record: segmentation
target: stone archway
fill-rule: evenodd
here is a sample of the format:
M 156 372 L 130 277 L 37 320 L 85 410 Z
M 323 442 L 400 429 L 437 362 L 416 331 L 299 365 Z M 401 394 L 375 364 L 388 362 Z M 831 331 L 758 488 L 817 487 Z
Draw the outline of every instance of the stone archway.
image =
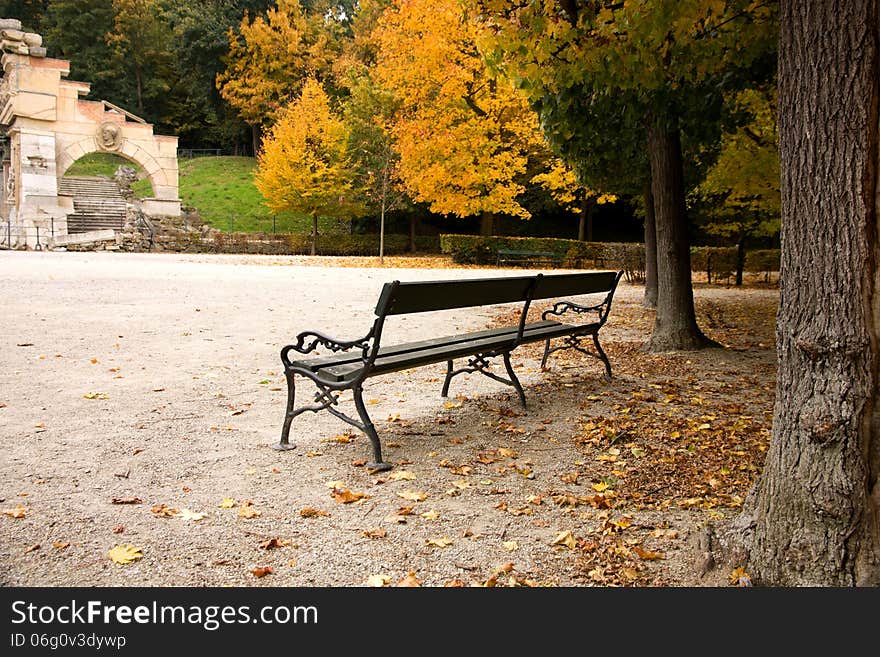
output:
M 0 68 L 0 156 L 3 180 L 0 196 L 0 246 L 37 248 L 67 234 L 66 216 L 72 212 L 72 202 L 58 192 L 60 180 L 73 161 L 93 152 L 115 153 L 140 165 L 150 179 L 154 196 L 141 200 L 141 211 L 150 216 L 180 216 L 181 202 L 178 195 L 177 137 L 153 134 L 153 127 L 142 119 L 106 101 L 93 101 L 80 99 L 90 91 L 89 83 L 67 80 L 69 61 L 47 58 L 40 35 L 21 32 L 20 22 L 14 19 L 0 19 Z

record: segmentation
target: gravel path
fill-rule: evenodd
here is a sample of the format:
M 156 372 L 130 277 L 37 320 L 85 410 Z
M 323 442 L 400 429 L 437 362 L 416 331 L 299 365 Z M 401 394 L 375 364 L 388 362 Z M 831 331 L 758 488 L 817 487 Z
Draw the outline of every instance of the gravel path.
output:
M 0 319 L 0 430 L 3 441 L 3 466 L 0 478 L 0 583 L 4 586 L 261 586 L 357 586 L 410 579 L 429 586 L 486 582 L 506 563 L 504 575 L 540 584 L 583 585 L 574 550 L 552 542 L 594 520 L 593 512 L 562 510 L 542 501 L 580 454 L 571 444 L 577 407 L 609 385 L 593 361 L 540 373 L 535 350 L 513 357 L 534 409 L 522 414 L 509 390 L 479 375 L 456 378 L 448 401 L 439 397 L 442 364 L 369 380 L 364 388 L 388 458 L 399 465 L 390 473 L 372 475 L 360 464 L 371 455 L 367 439 L 327 413 L 297 417 L 292 435 L 297 451 L 276 453 L 286 392 L 278 352 L 299 330 L 317 329 L 341 338 L 359 337 L 368 329 L 379 290 L 389 280 L 449 279 L 509 273 L 499 269 L 336 267 L 314 258 L 157 254 L 0 252 L 0 289 L 4 310 Z M 385 343 L 485 327 L 502 308 L 474 312 L 428 313 L 388 321 Z M 142 558 L 124 566 L 110 561 L 107 551 L 122 543 L 141 549 Z M 641 288 L 622 283 L 615 303 L 639 303 Z M 354 503 L 339 503 L 326 483 L 364 496 Z M 608 334 L 622 339 L 625 328 L 614 329 L 613 310 Z

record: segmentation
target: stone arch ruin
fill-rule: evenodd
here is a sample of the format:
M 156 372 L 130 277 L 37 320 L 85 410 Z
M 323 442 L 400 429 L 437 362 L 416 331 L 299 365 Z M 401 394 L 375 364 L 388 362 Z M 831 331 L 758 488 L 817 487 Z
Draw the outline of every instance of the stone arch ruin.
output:
M 67 80 L 70 61 L 48 58 L 40 35 L 21 31 L 20 20 L 0 18 L 0 164 L 3 182 L 0 195 L 0 244 L 9 248 L 42 248 L 69 241 L 67 217 L 74 212 L 73 199 L 59 187 L 64 174 L 73 162 L 92 152 L 114 153 L 141 166 L 151 181 L 154 197 L 140 200 L 139 210 L 149 217 L 178 217 L 181 213 L 181 202 L 178 196 L 177 136 L 154 135 L 153 127 L 142 119 L 106 101 L 82 100 L 90 89 L 90 83 Z

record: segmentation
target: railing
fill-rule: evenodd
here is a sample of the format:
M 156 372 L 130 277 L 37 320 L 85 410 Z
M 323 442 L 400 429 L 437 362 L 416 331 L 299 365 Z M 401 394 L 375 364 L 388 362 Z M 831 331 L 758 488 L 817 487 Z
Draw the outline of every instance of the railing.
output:
M 178 149 L 177 154 L 178 158 L 183 158 L 190 159 L 195 157 L 212 156 L 218 156 L 222 155 L 222 149 L 216 148 L 215 149 L 207 148 L 201 149 L 184 148 Z

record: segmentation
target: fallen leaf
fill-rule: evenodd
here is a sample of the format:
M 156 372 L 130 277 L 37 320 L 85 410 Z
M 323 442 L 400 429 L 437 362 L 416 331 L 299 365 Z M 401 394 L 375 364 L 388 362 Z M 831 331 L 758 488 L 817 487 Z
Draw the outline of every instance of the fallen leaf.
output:
M 347 504 L 355 502 L 366 497 L 365 493 L 359 492 L 355 492 L 345 489 L 334 489 L 331 493 L 331 495 L 336 502 L 342 504 Z
M 40 544 L 33 544 L 26 548 L 24 551 L 25 554 L 40 549 Z
M 330 513 L 322 510 L 318 510 L 313 508 L 304 508 L 299 511 L 301 517 L 306 518 L 314 518 L 324 516 L 330 516 Z
M 26 347 L 33 346 L 33 343 L 29 342 L 24 342 L 20 343 L 17 343 L 16 346 L 22 347 Z
M 561 545 L 574 549 L 576 546 L 576 541 L 571 532 L 569 531 L 563 531 L 559 532 L 550 545 Z
M 238 517 L 248 519 L 258 517 L 262 515 L 261 511 L 254 509 L 251 502 L 243 502 L 238 510 Z
M 372 575 L 367 578 L 367 585 L 373 587 L 382 587 L 390 584 L 391 580 L 389 576 L 382 574 L 378 575 Z
M 753 586 L 752 585 L 751 577 L 745 572 L 744 568 L 740 566 L 732 571 L 729 576 L 729 581 L 732 586 L 747 587 Z
M 416 502 L 421 502 L 427 499 L 428 495 L 424 492 L 412 491 L 403 491 L 397 493 L 398 496 L 409 501 Z
M 633 550 L 641 559 L 646 560 L 650 560 L 665 559 L 665 555 L 661 553 L 649 551 L 644 549 L 639 546 L 634 546 Z
M 133 545 L 127 544 L 121 544 L 108 551 L 107 556 L 115 563 L 124 565 L 138 560 L 143 557 L 142 549 Z
M 198 521 L 203 519 L 207 517 L 207 513 L 201 512 L 194 512 L 188 509 L 184 508 L 179 511 L 179 516 L 182 520 L 187 521 Z
M 389 476 L 389 479 L 393 481 L 406 480 L 412 480 L 416 479 L 416 475 L 408 471 L 405 470 L 393 471 Z
M 571 473 L 566 473 L 560 476 L 560 478 L 563 482 L 573 484 L 577 484 L 578 479 L 580 475 L 580 472 L 569 472 Z
M 609 487 L 607 483 L 605 482 L 599 482 L 592 485 L 593 489 L 598 492 L 602 492 L 606 491 Z
M 325 482 L 325 487 L 332 489 L 345 489 L 346 485 L 344 481 L 338 480 L 331 480 Z
M 410 571 L 397 585 L 399 587 L 420 587 L 421 583 L 416 576 L 414 571 Z
M 502 546 L 507 550 L 511 552 L 517 550 L 519 546 L 517 541 L 512 540 L 510 541 L 506 541 L 502 542 Z
M 123 525 L 115 525 L 111 530 L 112 532 L 116 534 L 123 533 L 125 529 Z
M 405 506 L 400 508 L 396 511 L 396 515 L 403 516 L 407 516 L 412 514 L 414 510 L 414 506 Z
M 4 509 L 2 513 L 13 518 L 19 519 L 27 517 L 28 512 L 28 508 L 20 505 L 12 509 Z
M 152 507 L 151 512 L 156 515 L 162 517 L 176 517 L 179 513 L 179 509 L 167 507 L 165 504 L 160 504 Z
M 115 497 L 110 501 L 114 504 L 138 504 L 142 503 L 142 499 L 138 497 L 125 497 L 119 498 Z
M 89 399 L 108 399 L 108 395 L 106 393 L 98 392 L 90 392 L 83 395 L 84 398 Z
M 447 537 L 443 536 L 443 537 L 434 538 L 430 538 L 426 540 L 426 545 L 433 547 L 443 548 L 452 545 L 453 541 Z
M 269 566 L 264 567 L 259 567 L 255 569 L 250 571 L 255 577 L 260 578 L 272 573 L 273 569 Z
M 263 542 L 258 546 L 262 549 L 268 550 L 273 549 L 286 547 L 294 545 L 292 540 L 273 538 Z
M 366 530 L 362 531 L 361 534 L 363 536 L 370 539 L 381 539 L 387 537 L 387 531 L 384 529 L 378 528 L 380 529 Z
M 220 508 L 232 508 L 235 506 L 236 502 L 234 498 L 224 498 L 218 506 Z
M 65 549 L 70 546 L 69 542 L 58 541 L 54 541 L 52 544 L 53 548 L 60 549 Z
M 426 519 L 431 520 L 436 520 L 440 515 L 437 511 L 432 509 L 430 511 L 420 514 L 420 516 Z

